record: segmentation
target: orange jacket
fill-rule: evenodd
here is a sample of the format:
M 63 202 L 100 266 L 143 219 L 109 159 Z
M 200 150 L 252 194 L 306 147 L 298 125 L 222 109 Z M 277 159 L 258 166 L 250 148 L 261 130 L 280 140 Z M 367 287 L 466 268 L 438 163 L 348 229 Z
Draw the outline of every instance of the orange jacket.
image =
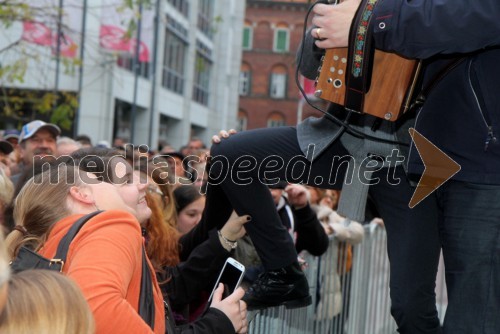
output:
M 152 333 L 151 329 L 142 319 L 138 313 L 140 286 L 142 274 L 142 251 L 143 239 L 141 235 L 140 226 L 135 217 L 128 213 L 120 211 L 107 211 L 99 214 L 88 221 L 82 228 L 73 240 L 69 248 L 66 262 L 63 268 L 63 272 L 74 280 L 80 287 L 93 313 L 96 324 L 96 333 Z M 53 258 L 60 241 L 72 225 L 81 215 L 72 215 L 61 220 L 54 225 L 44 246 L 39 252 L 44 257 Z M 153 283 L 155 306 L 155 326 L 154 333 L 165 333 L 165 324 L 163 300 L 154 270 L 149 262 Z

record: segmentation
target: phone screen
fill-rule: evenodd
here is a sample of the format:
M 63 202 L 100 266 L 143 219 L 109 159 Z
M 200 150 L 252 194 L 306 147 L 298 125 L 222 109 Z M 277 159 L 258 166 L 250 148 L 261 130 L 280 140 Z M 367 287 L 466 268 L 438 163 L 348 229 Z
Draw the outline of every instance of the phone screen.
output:
M 241 270 L 228 263 L 227 263 L 221 276 L 219 283 L 223 283 L 225 287 L 225 294 L 227 293 L 228 295 L 232 293 L 237 287 L 238 282 L 239 284 L 240 278 L 242 274 Z
M 222 272 L 219 277 L 210 296 L 209 300 L 211 302 L 214 291 L 216 290 L 220 283 L 224 284 L 223 298 L 225 298 L 231 294 L 238 286 L 243 276 L 244 272 L 244 268 L 239 268 L 232 264 L 229 260 L 228 262 L 226 262 Z

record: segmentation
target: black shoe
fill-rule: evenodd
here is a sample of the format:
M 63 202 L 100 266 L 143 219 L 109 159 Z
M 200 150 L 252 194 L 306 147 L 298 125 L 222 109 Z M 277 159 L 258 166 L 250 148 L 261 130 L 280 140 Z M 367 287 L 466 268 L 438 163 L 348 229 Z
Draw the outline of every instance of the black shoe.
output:
M 312 299 L 309 293 L 309 286 L 307 280 L 298 263 L 295 263 L 287 267 L 262 273 L 246 292 L 243 299 L 247 304 L 248 310 L 254 310 L 283 305 L 288 309 L 306 307 L 312 303 Z

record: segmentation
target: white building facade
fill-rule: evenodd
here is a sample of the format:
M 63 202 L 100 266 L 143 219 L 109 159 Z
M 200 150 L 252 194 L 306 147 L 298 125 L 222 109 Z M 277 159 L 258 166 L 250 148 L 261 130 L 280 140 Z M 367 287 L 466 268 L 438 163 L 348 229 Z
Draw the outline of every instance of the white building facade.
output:
M 87 134 L 94 141 L 105 140 L 110 142 L 117 136 L 137 145 L 145 144 L 156 150 L 159 142 L 167 143 L 176 148 L 186 144 L 191 137 L 198 137 L 208 144 L 211 136 L 221 130 L 236 127 L 238 107 L 238 84 L 241 59 L 241 48 L 245 6 L 244 0 L 152 0 L 151 6 L 146 9 L 150 15 L 143 15 L 142 34 L 150 36 L 152 40 L 148 62 L 136 66 L 137 76 L 132 69 L 135 63 L 132 53 L 104 50 L 100 40 L 103 12 L 108 9 L 102 0 L 87 0 L 87 12 L 79 18 L 85 29 L 79 44 L 83 47 L 83 64 L 81 76 L 78 68 L 71 74 L 60 69 L 57 77 L 54 57 L 50 57 L 50 48 L 34 45 L 38 52 L 47 54 L 49 60 L 42 62 L 30 62 L 23 83 L 16 83 L 15 89 L 50 90 L 56 87 L 60 90 L 72 92 L 81 92 L 79 110 L 74 120 L 77 134 Z M 4 32 L 0 39 L 15 36 L 24 28 L 13 26 L 8 33 Z M 82 6 L 83 1 L 65 0 L 63 6 Z M 2 63 L 9 63 L 9 54 L 4 54 Z

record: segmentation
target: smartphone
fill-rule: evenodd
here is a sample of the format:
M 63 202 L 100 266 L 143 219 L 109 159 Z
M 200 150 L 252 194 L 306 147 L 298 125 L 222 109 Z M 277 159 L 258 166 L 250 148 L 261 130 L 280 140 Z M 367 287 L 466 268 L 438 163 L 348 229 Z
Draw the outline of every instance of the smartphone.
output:
M 240 263 L 230 256 L 226 261 L 221 271 L 210 296 L 208 302 L 211 303 L 213 295 L 220 283 L 224 283 L 224 289 L 223 298 L 225 298 L 234 292 L 240 284 L 244 276 L 245 270 L 244 265 Z

